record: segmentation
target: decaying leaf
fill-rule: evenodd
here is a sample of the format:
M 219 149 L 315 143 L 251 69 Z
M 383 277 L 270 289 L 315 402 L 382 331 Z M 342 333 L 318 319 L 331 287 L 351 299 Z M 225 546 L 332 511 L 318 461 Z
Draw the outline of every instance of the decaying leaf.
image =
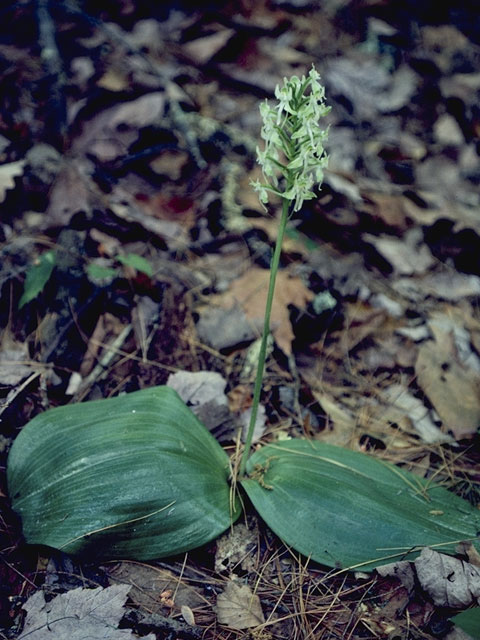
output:
M 28 347 L 27 344 L 18 343 L 8 334 L 3 336 L 0 345 L 0 385 L 9 386 L 15 386 L 32 373 L 33 369 L 31 365 L 26 363 L 29 361 Z
M 133 100 L 120 102 L 98 113 L 90 119 L 80 135 L 76 138 L 73 147 L 73 151 L 78 154 L 88 151 L 103 161 L 112 160 L 125 151 L 128 147 L 138 136 L 138 129 L 158 123 L 163 113 L 165 102 L 164 92 L 150 92 Z
M 185 606 L 194 608 L 203 604 L 203 599 L 194 588 L 190 587 L 171 571 L 159 567 L 137 562 L 122 561 L 113 565 L 106 565 L 105 569 L 113 584 L 130 585 L 129 597 L 139 608 L 151 612 L 160 612 L 165 611 L 165 605 L 161 598 L 161 594 L 168 591 L 175 595 L 174 602 L 175 606 L 181 608 Z
M 259 532 L 256 520 L 252 519 L 249 527 L 242 523 L 236 524 L 232 529 L 221 536 L 217 541 L 217 548 L 215 558 L 215 572 L 220 573 L 227 571 L 232 572 L 238 571 L 239 566 L 243 570 L 248 572 L 254 570 L 255 560 L 255 550 L 257 546 Z
M 452 608 L 462 608 L 467 607 L 474 603 L 480 603 L 480 569 L 471 564 L 450 556 L 439 553 L 427 547 L 415 561 L 415 566 L 420 584 L 432 599 L 435 605 Z
M 48 224 L 67 227 L 72 216 L 79 211 L 89 212 L 93 203 L 96 202 L 96 193 L 95 185 L 90 179 L 91 166 L 88 160 L 83 159 L 74 161 L 64 161 L 52 187 L 49 205 L 46 214 Z
M 480 293 L 480 278 L 475 275 L 467 274 L 450 270 L 446 270 L 439 273 L 433 272 L 429 272 L 424 275 L 413 280 L 410 277 L 400 278 L 393 283 L 393 288 L 399 293 L 412 300 L 418 301 L 423 300 L 425 296 L 452 301 L 460 300 L 469 296 L 478 296 Z
M 325 431 L 324 437 L 324 441 L 341 446 L 348 446 L 356 427 L 358 420 L 352 411 L 347 407 L 342 405 L 341 401 L 329 394 L 319 391 L 315 391 L 314 396 L 324 411 L 329 422 L 330 429 Z
M 78 588 L 57 596 L 47 603 L 43 591 L 38 591 L 31 596 L 23 606 L 27 613 L 24 628 L 18 639 L 39 640 L 85 640 L 85 638 L 101 638 L 105 640 L 126 640 L 136 637 L 130 629 L 118 629 L 118 625 L 124 614 L 124 605 L 131 586 L 121 584 L 105 588 L 90 589 Z M 143 637 L 144 640 L 155 640 L 155 635 L 151 633 Z
M 398 562 L 386 564 L 376 568 L 376 570 L 379 575 L 383 577 L 389 576 L 397 578 L 405 588 L 409 594 L 413 592 L 415 588 L 415 578 L 412 563 L 408 561 L 398 561 Z
M 212 296 L 212 303 L 217 304 L 227 309 L 240 308 L 244 312 L 254 328 L 260 333 L 263 327 L 263 323 L 270 271 L 254 267 L 247 271 L 244 275 L 233 282 L 229 290 L 224 294 L 217 296 Z M 271 328 L 275 339 L 278 345 L 287 355 L 291 353 L 291 344 L 294 337 L 289 318 L 289 305 L 293 305 L 301 309 L 314 297 L 299 277 L 291 277 L 287 271 L 279 271 L 277 277 L 275 295 L 273 302 L 271 318 Z
M 181 610 L 182 616 L 187 624 L 191 626 L 195 626 L 195 618 L 194 614 L 192 610 L 189 606 L 185 605 L 184 604 L 181 608 Z
M 423 274 L 435 263 L 435 260 L 426 244 L 422 242 L 422 234 L 420 229 L 416 228 L 408 231 L 403 239 L 394 238 L 387 236 L 375 236 L 371 234 L 364 234 L 363 239 L 374 246 L 379 253 L 391 264 L 395 272 L 401 275 Z
M 480 424 L 480 374 L 473 371 L 458 363 L 454 349 L 450 348 L 448 344 L 430 341 L 421 345 L 415 367 L 418 383 L 436 410 L 445 426 L 452 432 L 457 439 L 469 437 L 476 432 Z
M 192 372 L 184 371 L 180 371 L 170 375 L 167 382 L 167 386 L 173 388 L 179 395 L 185 403 L 193 409 L 202 405 L 212 400 L 216 400 L 218 404 L 227 405 L 229 400 L 225 394 L 226 382 L 222 375 L 217 372 L 209 371 Z
M 264 434 L 266 427 L 266 411 L 264 405 L 259 404 L 252 437 L 252 443 L 257 442 Z M 249 427 L 252 412 L 252 408 L 248 408 L 240 415 L 238 421 L 242 429 L 242 441 L 245 443 Z
M 167 385 L 175 390 L 198 418 L 215 436 L 217 440 L 222 441 L 234 437 L 238 429 L 235 419 L 228 406 L 228 399 L 225 393 L 226 381 L 220 373 L 216 372 L 202 371 L 196 372 L 180 371 L 168 377 Z
M 401 423 L 402 417 L 408 418 L 411 424 L 424 442 L 430 443 L 439 442 L 452 442 L 451 436 L 442 432 L 435 424 L 432 419 L 429 411 L 425 405 L 409 391 L 400 384 L 393 384 L 383 390 L 383 398 L 389 405 L 385 417 L 385 419 L 391 422 Z
M 212 57 L 225 47 L 234 34 L 233 29 L 221 29 L 215 33 L 198 38 L 184 45 L 183 48 L 187 55 L 194 59 L 197 63 L 204 64 L 209 61 Z
M 201 315 L 196 327 L 199 339 L 218 350 L 230 348 L 241 343 L 253 340 L 259 333 L 254 331 L 243 311 L 238 308 L 225 309 L 217 307 L 210 306 L 201 312 Z
M 259 597 L 253 593 L 248 585 L 241 585 L 234 581 L 227 582 L 224 592 L 218 595 L 216 609 L 219 623 L 223 624 L 235 629 L 244 629 L 257 626 L 265 622 L 265 620 L 261 606 Z
M 22 175 L 25 164 L 24 159 L 19 161 L 13 162 L 6 164 L 0 165 L 0 203 L 4 200 L 7 191 L 15 186 L 15 178 Z

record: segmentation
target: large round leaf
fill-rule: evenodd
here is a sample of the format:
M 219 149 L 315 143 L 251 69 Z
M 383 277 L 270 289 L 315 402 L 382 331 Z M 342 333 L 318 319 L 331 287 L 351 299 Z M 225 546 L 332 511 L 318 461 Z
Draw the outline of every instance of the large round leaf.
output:
M 359 565 L 366 571 L 397 558 L 412 558 L 416 547 L 438 545 L 437 550 L 453 552 L 458 541 L 475 538 L 480 528 L 480 513 L 467 502 L 445 489 L 368 455 L 314 441 L 293 440 L 263 447 L 252 455 L 247 464 L 248 477 L 240 481 L 257 511 L 274 532 L 293 548 L 323 564 L 345 568 Z
M 111 399 L 66 406 L 40 414 L 24 427 L 12 446 L 8 461 L 8 484 L 13 508 L 22 517 L 24 535 L 28 543 L 46 545 L 72 553 L 87 551 L 98 556 L 149 559 L 186 551 L 209 541 L 224 531 L 239 514 L 238 504 L 230 502 L 229 463 L 226 453 L 171 388 L 155 387 Z

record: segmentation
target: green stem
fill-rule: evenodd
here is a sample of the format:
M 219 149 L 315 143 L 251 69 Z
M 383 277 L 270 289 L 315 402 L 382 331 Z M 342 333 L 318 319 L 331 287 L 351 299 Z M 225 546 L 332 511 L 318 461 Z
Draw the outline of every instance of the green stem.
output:
M 257 368 L 254 391 L 251 416 L 244 449 L 240 463 L 239 474 L 240 478 L 244 476 L 252 442 L 253 434 L 257 416 L 260 399 L 266 356 L 267 344 L 268 336 L 270 332 L 270 320 L 277 273 L 281 254 L 282 244 L 288 218 L 289 208 L 289 200 L 283 199 L 282 213 L 276 241 L 275 248 L 270 267 L 270 277 L 265 312 L 264 325 Z

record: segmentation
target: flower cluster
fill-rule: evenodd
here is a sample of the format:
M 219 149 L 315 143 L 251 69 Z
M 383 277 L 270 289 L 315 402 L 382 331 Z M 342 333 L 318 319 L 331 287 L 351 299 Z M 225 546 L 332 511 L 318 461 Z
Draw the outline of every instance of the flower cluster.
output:
M 314 198 L 313 187 L 322 183 L 323 171 L 329 161 L 323 145 L 328 136 L 328 129 L 320 129 L 319 119 L 327 114 L 330 108 L 325 105 L 324 98 L 325 90 L 319 81 L 320 77 L 313 65 L 308 77 L 284 79 L 283 87 L 277 86 L 275 93 L 278 103 L 272 107 L 266 100 L 260 107 L 263 124 L 261 135 L 265 143 L 263 150 L 257 148 L 258 163 L 262 166 L 265 183 L 258 181 L 252 181 L 253 188 L 258 192 L 260 201 L 265 205 L 269 199 L 269 193 L 273 193 L 293 203 L 293 211 L 298 211 L 305 200 Z

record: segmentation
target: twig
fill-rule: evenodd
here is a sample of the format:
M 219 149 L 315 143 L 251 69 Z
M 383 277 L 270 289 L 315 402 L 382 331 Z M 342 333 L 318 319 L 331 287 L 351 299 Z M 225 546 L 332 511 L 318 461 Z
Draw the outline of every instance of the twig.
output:
M 105 345 L 106 352 L 103 357 L 90 373 L 82 382 L 75 396 L 76 400 L 98 379 L 100 379 L 107 374 L 107 369 L 114 357 L 118 355 L 119 351 L 132 330 L 132 325 L 128 324 L 115 339 L 111 345 Z
M 9 392 L 4 402 L 1 403 L 0 408 L 0 415 L 6 410 L 17 396 L 35 379 L 42 374 L 42 371 L 38 371 L 33 373 L 17 387 L 16 387 Z

